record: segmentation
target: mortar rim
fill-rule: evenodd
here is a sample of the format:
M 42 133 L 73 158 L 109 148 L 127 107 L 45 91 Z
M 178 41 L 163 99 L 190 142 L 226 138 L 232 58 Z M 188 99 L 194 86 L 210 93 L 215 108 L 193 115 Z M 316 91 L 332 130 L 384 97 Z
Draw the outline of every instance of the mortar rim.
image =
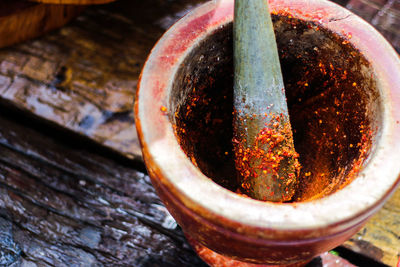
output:
M 390 89 L 388 84 L 400 84 L 400 78 L 395 76 L 397 70 L 400 74 L 400 62 L 396 53 L 377 31 L 360 18 L 336 4 L 323 0 L 299 0 L 295 1 L 285 0 L 270 1 L 272 12 L 285 12 L 298 15 L 302 18 L 322 23 L 324 27 L 335 32 L 352 35 L 351 43 L 362 52 L 368 60 L 373 59 L 378 61 L 372 65 L 379 76 L 378 81 L 383 103 L 383 127 L 380 140 L 373 157 L 364 169 L 352 183 L 332 195 L 313 201 L 292 204 L 260 202 L 256 200 L 244 198 L 216 184 L 199 171 L 185 155 L 175 137 L 172 126 L 167 117 L 160 109 L 161 106 L 168 106 L 164 96 L 172 85 L 174 75 L 183 59 L 191 50 L 186 48 L 191 47 L 205 38 L 205 34 L 213 31 L 232 20 L 233 14 L 233 0 L 222 0 L 209 2 L 197 8 L 173 26 L 160 40 L 152 51 L 142 72 L 138 88 L 135 110 L 137 121 L 138 134 L 140 138 L 145 158 L 150 174 L 154 174 L 160 178 L 157 182 L 169 189 L 184 205 L 210 219 L 222 216 L 233 222 L 259 228 L 292 231 L 311 229 L 319 229 L 330 226 L 335 226 L 336 231 L 341 231 L 353 224 L 361 222 L 373 214 L 394 191 L 399 182 L 400 169 L 393 164 L 400 159 L 395 153 L 400 147 L 400 127 L 398 123 L 400 116 L 399 112 L 400 92 L 399 86 Z M 377 166 L 382 166 L 387 178 L 383 181 L 366 185 L 365 181 L 373 181 L 372 177 L 377 177 Z M 153 100 L 152 108 L 141 105 L 145 98 Z M 185 34 L 201 38 L 196 40 L 179 39 Z M 393 153 L 391 162 L 385 164 L 385 155 Z M 158 98 L 153 98 L 149 93 L 149 88 L 158 93 Z M 187 24 L 194 21 L 200 24 L 190 29 Z M 395 58 L 389 65 L 383 64 L 386 58 Z M 335 213 L 343 205 L 347 206 L 346 210 L 336 214 Z M 304 10 L 315 10 L 314 15 L 306 14 Z M 179 40 L 180 44 L 175 47 L 170 45 Z M 155 69 L 164 71 L 154 76 Z M 368 42 L 361 41 L 366 35 Z M 354 192 L 364 192 L 364 194 L 354 194 Z M 160 81 L 167 76 L 165 83 Z M 214 198 L 216 194 L 220 195 L 218 199 Z M 308 218 L 300 222 L 299 218 Z M 175 162 L 170 159 L 173 154 Z M 194 181 L 192 177 L 199 178 Z

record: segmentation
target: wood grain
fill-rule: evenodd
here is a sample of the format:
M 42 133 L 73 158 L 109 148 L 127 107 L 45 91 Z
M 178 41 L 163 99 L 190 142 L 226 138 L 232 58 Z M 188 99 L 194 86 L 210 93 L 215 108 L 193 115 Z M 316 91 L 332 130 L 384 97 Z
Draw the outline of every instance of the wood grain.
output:
M 49 5 L 25 2 L 18 0 L 0 0 L 0 47 L 4 47 L 39 36 L 56 28 L 61 27 L 81 12 L 84 8 L 77 6 Z
M 100 155 L 92 151 L 79 140 L 66 136 L 59 132 L 39 133 L 44 129 L 34 129 L 26 127 L 25 118 L 14 118 L 9 111 L 2 109 L 0 115 L 0 235 L 0 245 L 0 265 L 25 266 L 205 266 L 191 249 L 175 222 L 158 198 L 151 184 L 148 176 L 130 166 Z
M 201 1 L 178 0 L 170 1 L 155 0 L 149 1 L 137 1 L 125 0 L 102 6 L 89 6 L 85 13 L 72 23 L 58 31 L 49 34 L 41 38 L 0 51 L 0 99 L 61 126 L 84 135 L 131 158 L 142 158 L 134 126 L 133 105 L 137 80 L 146 57 L 157 40 L 170 25 Z

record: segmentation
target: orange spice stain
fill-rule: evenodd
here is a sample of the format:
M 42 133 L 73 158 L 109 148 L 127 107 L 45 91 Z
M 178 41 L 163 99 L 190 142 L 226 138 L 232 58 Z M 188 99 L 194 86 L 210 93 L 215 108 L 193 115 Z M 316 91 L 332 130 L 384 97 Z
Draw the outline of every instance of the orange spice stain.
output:
M 254 139 L 254 143 L 246 147 L 246 140 L 241 136 L 236 136 L 233 140 L 235 151 L 235 158 L 236 168 L 240 176 L 242 193 L 252 196 L 254 190 L 263 191 L 264 198 L 259 200 L 271 200 L 281 202 L 290 200 L 294 194 L 297 181 L 301 166 L 298 160 L 299 156 L 287 140 L 291 140 L 292 136 L 290 124 L 286 122 L 287 120 L 283 118 L 283 114 L 269 114 L 270 122 L 262 129 L 258 133 Z M 266 176 L 266 179 L 260 178 L 260 176 Z
M 302 117 L 298 116 L 299 123 L 297 129 L 301 137 L 307 138 L 307 144 L 297 149 L 300 154 L 302 167 L 298 176 L 296 171 L 289 171 L 286 181 L 295 181 L 296 186 L 295 196 L 289 200 L 295 202 L 307 201 L 324 197 L 337 191 L 351 183 L 361 170 L 371 150 L 371 145 L 374 135 L 369 128 L 370 124 L 363 108 L 364 103 L 358 100 L 363 99 L 359 97 L 365 85 L 354 73 L 329 57 L 325 58 L 321 56 L 313 64 L 314 68 L 305 70 L 299 80 L 292 81 L 292 89 L 298 89 L 293 102 L 306 110 L 298 109 L 294 112 L 301 113 Z M 259 173 L 265 174 L 272 173 L 276 181 L 285 181 L 285 176 L 276 171 L 285 162 L 284 149 L 273 149 L 285 142 L 281 141 L 282 131 L 273 132 L 280 123 L 268 125 L 257 134 L 254 147 L 250 149 L 243 145 L 247 139 L 240 140 L 237 136 L 234 140 L 235 146 L 235 151 L 230 150 L 230 147 L 222 147 L 220 152 L 220 158 L 224 160 L 236 154 L 240 154 L 236 161 L 242 179 L 240 183 L 234 185 L 231 190 L 244 196 L 250 191 L 253 185 L 251 181 Z M 175 129 L 180 143 L 191 147 L 197 140 L 202 140 L 202 146 L 214 147 L 219 145 L 214 143 L 210 145 L 207 138 L 215 129 L 217 124 L 227 128 L 227 118 L 235 113 L 230 110 L 219 118 L 211 116 L 207 113 L 218 108 L 215 104 L 215 99 L 211 100 L 209 95 L 202 94 L 204 87 L 196 85 L 179 114 L 175 113 L 175 118 L 181 123 Z M 189 150 L 188 155 L 194 165 L 204 166 L 196 150 Z M 344 46 L 350 46 L 346 38 L 352 38 L 345 33 L 338 43 Z M 355 60 L 358 55 L 355 51 L 347 50 L 348 54 L 348 62 Z M 188 124 L 188 117 L 200 121 L 204 120 L 203 124 Z M 277 194 L 274 187 L 267 185 L 265 190 L 270 190 L 268 195 Z M 311 24 L 306 26 L 316 31 L 323 30 Z M 288 52 L 282 51 L 282 57 L 289 57 Z M 249 166 L 254 161 L 257 168 Z M 286 189 L 284 183 L 278 183 L 282 187 Z M 215 81 L 210 79 L 207 84 L 211 84 Z M 315 52 L 322 51 L 320 46 Z M 291 189 L 287 186 L 288 196 Z

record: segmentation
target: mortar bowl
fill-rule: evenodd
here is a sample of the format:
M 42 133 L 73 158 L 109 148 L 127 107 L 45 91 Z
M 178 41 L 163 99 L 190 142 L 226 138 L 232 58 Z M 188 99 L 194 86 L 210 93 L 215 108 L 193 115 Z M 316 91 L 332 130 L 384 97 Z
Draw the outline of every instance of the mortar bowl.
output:
M 302 166 L 298 189 L 292 201 L 287 203 L 274 203 L 255 200 L 241 195 L 233 160 L 232 143 L 233 79 L 232 40 L 233 0 L 209 1 L 197 8 L 170 28 L 154 47 L 142 71 L 135 106 L 136 125 L 145 163 L 154 186 L 162 201 L 188 237 L 217 253 L 238 261 L 259 264 L 290 265 L 309 261 L 314 257 L 339 245 L 356 233 L 363 225 L 384 203 L 396 189 L 400 182 L 400 123 L 400 63 L 397 53 L 372 26 L 340 6 L 325 0 L 271 0 L 270 5 L 278 46 L 296 149 Z

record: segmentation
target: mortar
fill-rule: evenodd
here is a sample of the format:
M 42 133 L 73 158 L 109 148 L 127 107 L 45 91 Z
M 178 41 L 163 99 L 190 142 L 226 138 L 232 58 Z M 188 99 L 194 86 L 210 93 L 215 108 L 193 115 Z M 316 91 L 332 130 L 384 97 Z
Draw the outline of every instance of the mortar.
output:
M 233 90 L 232 39 L 233 0 L 211 1 L 199 7 L 175 24 L 160 40 L 152 51 L 144 67 L 139 84 L 135 107 L 136 123 L 144 159 L 154 186 L 163 202 L 186 234 L 195 243 L 232 259 L 249 263 L 287 265 L 306 262 L 321 253 L 336 247 L 356 233 L 394 191 L 399 184 L 400 136 L 400 62 L 396 53 L 380 34 L 360 18 L 334 3 L 318 0 L 270 0 L 270 7 L 273 17 L 295 142 L 302 166 L 299 189 L 291 203 L 273 203 L 254 200 L 239 194 L 232 152 L 232 94 Z M 201 254 L 210 265 L 216 260 L 210 254 Z

